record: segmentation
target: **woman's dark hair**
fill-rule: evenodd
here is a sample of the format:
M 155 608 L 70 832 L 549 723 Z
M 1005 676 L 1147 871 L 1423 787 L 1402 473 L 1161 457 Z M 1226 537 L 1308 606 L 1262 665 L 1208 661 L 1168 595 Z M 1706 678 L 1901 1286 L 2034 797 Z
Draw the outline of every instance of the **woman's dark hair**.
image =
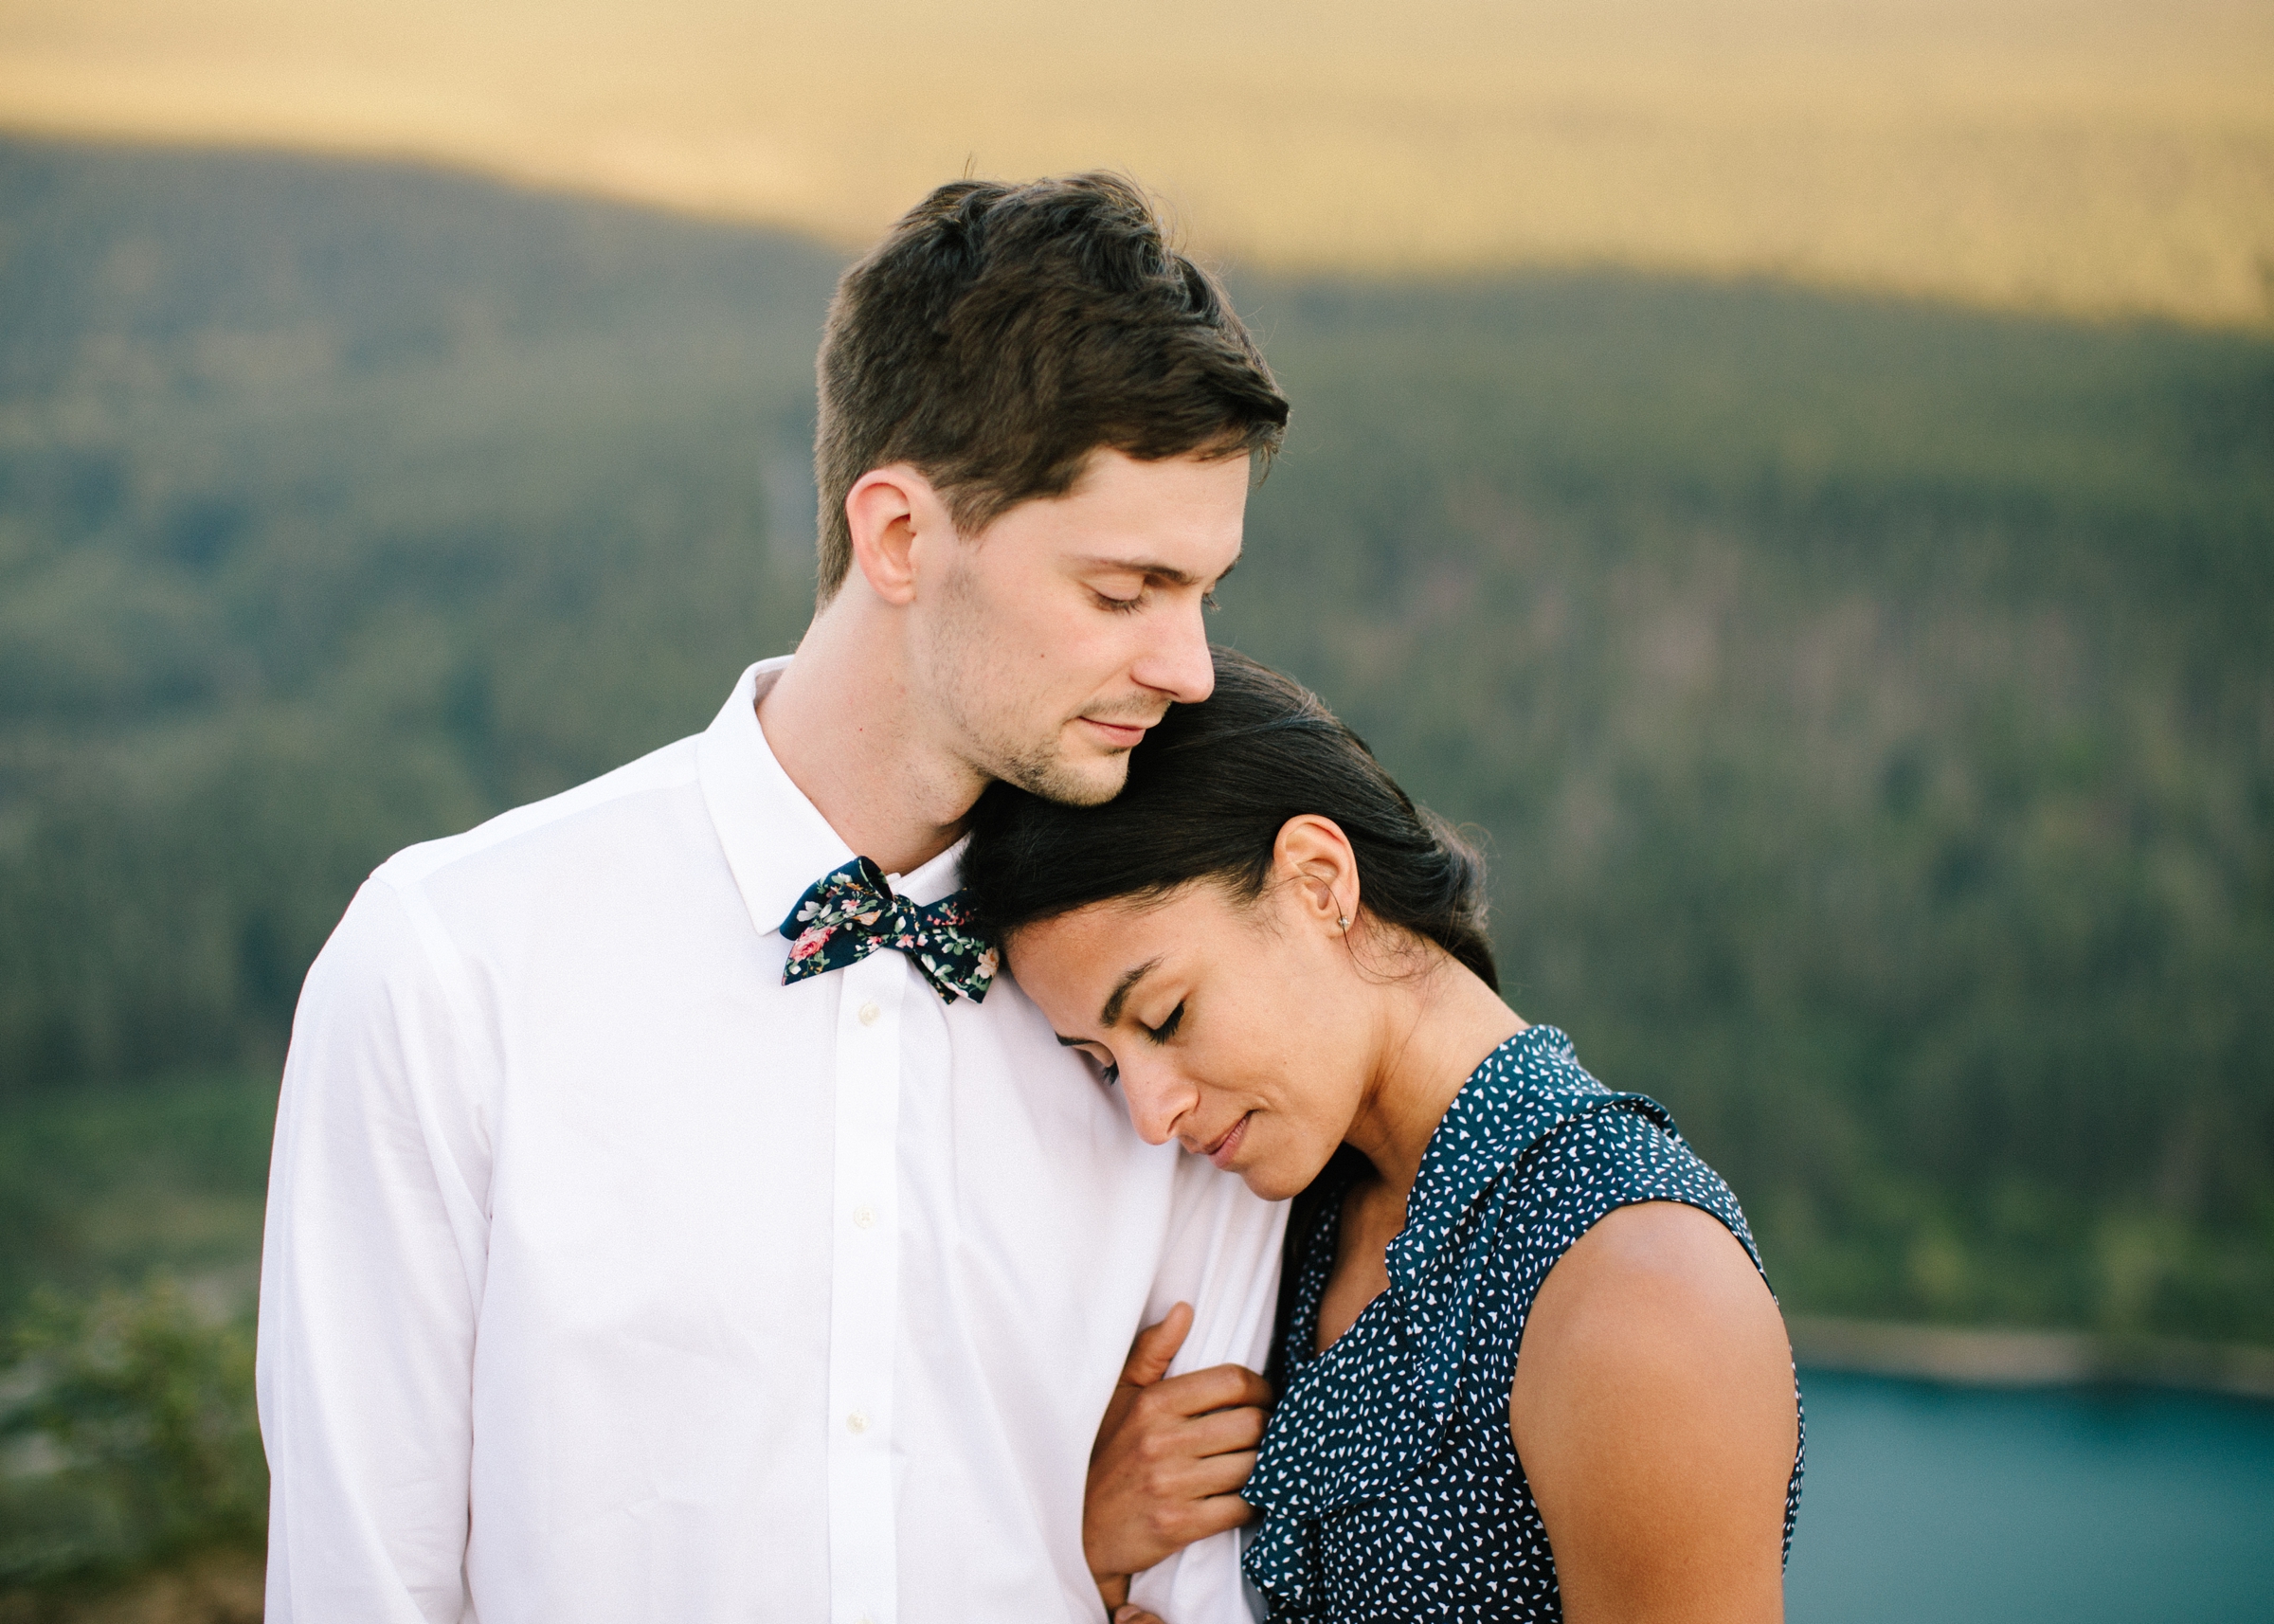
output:
M 1307 813 L 1331 819 L 1357 854 L 1362 908 L 1375 918 L 1435 943 L 1498 990 L 1489 938 L 1482 857 L 1447 821 L 1412 803 L 1358 737 L 1302 685 L 1234 651 L 1213 648 L 1216 681 L 1209 699 L 1174 707 L 1131 755 L 1127 786 L 1114 801 L 1089 807 L 1059 804 L 999 782 L 980 800 L 963 866 L 963 882 L 982 927 L 998 935 L 1105 899 L 1160 897 L 1196 879 L 1216 881 L 1243 902 L 1259 895 L 1269 876 L 1276 837 L 1289 819 Z

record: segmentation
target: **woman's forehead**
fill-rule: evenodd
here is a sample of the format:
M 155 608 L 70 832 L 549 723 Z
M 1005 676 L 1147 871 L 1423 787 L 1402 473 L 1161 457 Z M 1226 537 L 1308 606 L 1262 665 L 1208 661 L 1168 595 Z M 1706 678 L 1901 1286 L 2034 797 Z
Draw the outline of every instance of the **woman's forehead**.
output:
M 1120 981 L 1133 971 L 1204 945 L 1216 933 L 1217 916 L 1229 912 L 1229 902 L 1216 887 L 1190 884 L 1169 893 L 1106 899 L 1012 929 L 1002 943 L 1016 978 L 1032 992 L 1086 997 L 1093 1019 L 1103 1001 L 1088 995 Z
M 1104 899 L 1015 928 L 1005 938 L 1004 948 L 1014 959 L 1043 955 L 1056 959 L 1071 956 L 1089 957 L 1146 931 L 1153 922 L 1179 899 L 1172 897 L 1120 897 Z

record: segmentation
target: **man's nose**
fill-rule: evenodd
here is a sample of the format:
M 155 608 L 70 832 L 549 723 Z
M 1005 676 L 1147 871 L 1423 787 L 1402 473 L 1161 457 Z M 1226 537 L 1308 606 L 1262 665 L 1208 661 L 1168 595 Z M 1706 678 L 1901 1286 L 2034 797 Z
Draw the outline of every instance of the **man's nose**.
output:
M 1191 704 L 1205 699 L 1213 692 L 1214 673 L 1202 604 L 1196 599 L 1188 604 L 1180 604 L 1173 614 L 1162 618 L 1159 639 L 1131 670 L 1131 677 L 1144 686 L 1167 695 L 1172 702 Z

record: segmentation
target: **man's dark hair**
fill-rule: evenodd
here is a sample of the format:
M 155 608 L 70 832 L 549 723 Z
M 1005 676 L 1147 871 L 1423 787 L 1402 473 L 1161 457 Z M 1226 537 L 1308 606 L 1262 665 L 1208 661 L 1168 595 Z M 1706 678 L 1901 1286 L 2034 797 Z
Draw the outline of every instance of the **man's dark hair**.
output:
M 958 530 L 973 533 L 1020 502 L 1068 492 L 1094 450 L 1107 447 L 1147 460 L 1194 454 L 1269 458 L 1282 440 L 1290 407 L 1217 280 L 1169 244 L 1154 209 L 1132 182 L 1108 173 L 1013 185 L 967 180 L 938 187 L 839 281 L 820 352 L 816 475 L 820 504 L 819 593 L 827 602 L 852 564 L 844 497 L 863 473 L 895 461 L 912 464 L 942 492 Z
M 1333 820 L 1353 845 L 1363 912 L 1438 946 L 1497 990 L 1482 857 L 1447 821 L 1413 803 L 1357 736 L 1302 685 L 1232 650 L 1214 647 L 1215 689 L 1207 700 L 1174 706 L 1130 755 L 1127 786 L 1115 800 L 1094 806 L 1064 806 L 999 782 L 977 803 L 961 881 L 982 927 L 996 935 L 1103 900 L 1162 897 L 1193 881 L 1218 882 L 1242 902 L 1259 895 L 1270 875 L 1277 834 L 1288 821 L 1306 812 Z

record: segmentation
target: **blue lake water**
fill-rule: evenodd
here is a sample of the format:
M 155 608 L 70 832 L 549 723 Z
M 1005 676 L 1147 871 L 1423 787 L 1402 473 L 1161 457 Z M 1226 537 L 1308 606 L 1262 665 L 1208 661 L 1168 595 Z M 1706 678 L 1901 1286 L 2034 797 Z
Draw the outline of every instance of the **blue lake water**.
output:
M 2127 1390 L 1997 1392 L 1803 1370 L 1809 1437 L 1804 1496 L 1786 1584 L 1790 1624 L 2266 1624 L 2274 1620 L 2274 1404 Z

